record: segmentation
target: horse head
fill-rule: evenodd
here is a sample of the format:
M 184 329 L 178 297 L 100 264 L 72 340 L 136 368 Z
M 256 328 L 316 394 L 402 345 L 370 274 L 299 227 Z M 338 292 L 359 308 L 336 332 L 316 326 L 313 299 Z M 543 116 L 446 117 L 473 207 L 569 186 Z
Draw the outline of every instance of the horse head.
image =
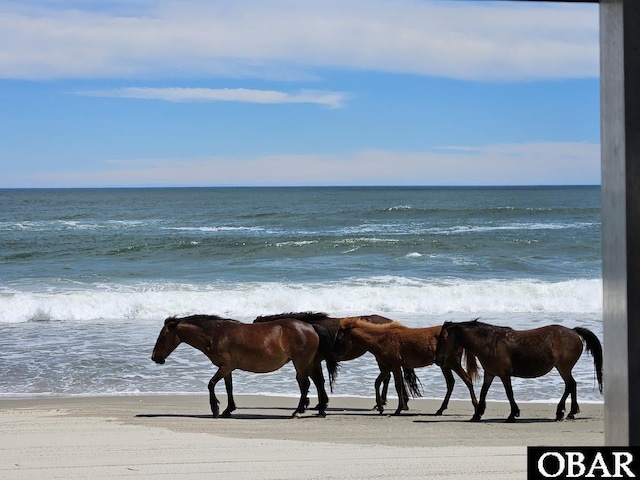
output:
M 181 341 L 177 333 L 177 327 L 181 320 L 181 319 L 174 317 L 168 317 L 165 321 L 157 340 L 152 353 L 151 359 L 158 364 L 164 364 L 166 359 L 170 354 L 181 342 Z
M 341 320 L 336 334 L 334 340 L 334 351 L 339 358 L 353 347 L 353 341 L 351 332 L 356 325 L 357 319 L 350 317 L 348 317 Z
M 478 327 L 482 328 L 487 325 L 479 322 L 477 318 L 471 321 L 456 323 L 448 321 L 443 323 L 437 342 L 434 362 L 439 366 L 445 365 L 455 356 L 466 357 L 466 369 L 469 376 L 473 379 L 478 378 L 478 367 L 476 354 L 470 347 L 469 342 L 468 333 L 473 332 Z
M 456 350 L 457 346 L 455 331 L 455 323 L 446 320 L 442 326 L 437 342 L 435 354 L 435 363 L 439 366 L 443 366 L 452 353 Z

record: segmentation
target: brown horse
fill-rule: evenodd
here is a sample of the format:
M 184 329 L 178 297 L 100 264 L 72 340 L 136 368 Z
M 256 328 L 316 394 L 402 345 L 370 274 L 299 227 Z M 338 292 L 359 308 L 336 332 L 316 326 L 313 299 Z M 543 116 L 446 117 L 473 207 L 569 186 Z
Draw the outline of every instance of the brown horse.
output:
M 342 318 L 329 317 L 326 313 L 314 312 L 290 312 L 273 315 L 260 316 L 255 319 L 253 323 L 259 323 L 288 318 L 294 318 L 315 325 L 319 325 L 326 329 L 334 340 L 338 332 Z M 341 362 L 355 359 L 360 357 L 366 353 L 366 349 L 356 345 L 350 345 L 339 354 L 334 350 L 337 360 Z M 357 317 L 363 320 L 375 324 L 384 324 L 394 322 L 390 319 L 379 315 L 366 315 Z M 383 379 L 381 396 L 380 397 L 383 406 L 386 405 L 387 395 L 391 374 Z M 406 368 L 404 372 L 404 376 L 409 379 L 415 378 L 415 374 L 412 369 Z M 407 403 L 409 395 L 405 388 L 403 388 L 403 395 Z M 373 409 L 379 409 L 380 405 L 377 402 Z M 322 369 L 320 368 L 318 375 L 323 377 Z
M 514 399 L 511 377 L 535 378 L 545 375 L 555 367 L 565 382 L 565 390 L 557 406 L 556 422 L 564 417 L 566 399 L 571 394 L 571 410 L 567 417 L 572 420 L 579 411 L 576 382 L 572 375 L 572 369 L 583 351 L 583 342 L 593 357 L 600 393 L 603 393 L 602 372 L 602 345 L 594 333 L 587 329 L 579 327 L 571 329 L 558 325 L 546 326 L 530 330 L 516 331 L 511 328 L 491 325 L 476 320 L 458 323 L 444 322 L 438 341 L 436 359 L 437 365 L 447 361 L 448 357 L 460 347 L 466 348 L 468 356 L 472 355 L 478 358 L 484 369 L 484 380 L 480 395 L 480 400 L 471 421 L 479 421 L 486 408 L 486 395 L 493 380 L 497 375 L 502 381 L 512 410 L 506 422 L 514 422 L 520 411 Z
M 236 369 L 258 373 L 272 372 L 279 369 L 291 360 L 293 363 L 301 395 L 297 409 L 293 413 L 294 417 L 305 412 L 310 376 L 317 388 L 320 402 L 319 415 L 324 416 L 328 399 L 324 386 L 324 379 L 318 378 L 313 371 L 323 358 L 329 358 L 327 365 L 330 375 L 330 385 L 332 385 L 337 371 L 337 363 L 333 358 L 331 341 L 325 330 L 294 319 L 285 319 L 265 324 L 249 324 L 216 316 L 202 315 L 196 315 L 182 318 L 171 317 L 166 319 L 155 346 L 151 357 L 156 363 L 163 364 L 171 352 L 183 341 L 204 353 L 218 369 L 209 382 L 210 404 L 213 416 L 219 416 L 218 401 L 215 394 L 215 386 L 220 379 L 224 379 L 228 398 L 228 406 L 221 415 L 227 418 L 236 407 L 233 397 L 232 371 Z
M 373 324 L 356 317 L 341 319 L 337 340 L 344 350 L 356 346 L 370 352 L 375 356 L 381 371 L 375 382 L 376 397 L 379 413 L 383 412 L 379 391 L 381 381 L 392 372 L 399 401 L 395 414 L 398 415 L 407 406 L 403 392 L 404 387 L 402 368 L 413 369 L 434 364 L 437 341 L 441 327 L 410 328 L 398 322 L 379 324 Z M 436 415 L 441 415 L 447 407 L 455 382 L 452 371 L 456 372 L 468 387 L 473 405 L 478 405 L 473 386 L 473 378 L 477 373 L 475 362 L 471 364 L 468 372 L 462 368 L 461 361 L 463 350 L 458 349 L 441 368 L 447 384 L 447 393 Z M 413 377 L 405 375 L 404 380 L 408 382 L 409 390 L 416 396 L 420 395 L 419 381 L 414 373 Z

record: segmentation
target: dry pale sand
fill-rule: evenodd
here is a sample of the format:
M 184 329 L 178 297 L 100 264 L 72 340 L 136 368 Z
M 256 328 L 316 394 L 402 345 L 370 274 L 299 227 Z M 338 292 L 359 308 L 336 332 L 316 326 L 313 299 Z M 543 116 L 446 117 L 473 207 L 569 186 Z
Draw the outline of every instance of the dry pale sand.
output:
M 526 445 L 604 445 L 603 404 L 583 404 L 576 421 L 553 422 L 555 404 L 520 403 L 521 417 L 516 424 L 504 424 L 508 411 L 508 403 L 490 403 L 482 423 L 467 422 L 472 413 L 470 402 L 454 401 L 442 417 L 432 416 L 440 401 L 411 400 L 410 411 L 398 416 L 380 415 L 372 411 L 373 399 L 332 397 L 327 418 L 316 418 L 311 411 L 298 419 L 290 418 L 297 399 L 265 396 L 236 396 L 238 409 L 230 419 L 214 419 L 209 415 L 208 395 L 188 396 L 171 395 L 68 398 L 0 399 L 0 479 L 71 479 L 152 478 L 175 479 L 405 479 L 409 478 L 486 479 L 526 479 Z M 391 399 L 390 414 L 395 407 L 396 399 Z

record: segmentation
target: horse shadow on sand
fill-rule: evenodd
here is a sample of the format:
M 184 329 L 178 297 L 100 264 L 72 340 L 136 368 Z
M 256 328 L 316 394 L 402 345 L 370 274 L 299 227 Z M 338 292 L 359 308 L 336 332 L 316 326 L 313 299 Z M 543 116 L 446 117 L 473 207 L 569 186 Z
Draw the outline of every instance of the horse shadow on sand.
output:
M 511 425 L 526 424 L 538 424 L 557 423 L 558 421 L 553 418 L 542 418 L 538 417 L 524 418 L 519 418 L 514 422 L 507 422 L 505 418 L 492 418 L 482 419 L 482 421 L 473 421 L 466 417 L 462 417 L 453 414 L 436 417 L 434 414 L 430 415 L 419 415 L 422 417 L 434 417 L 434 419 L 423 418 L 414 420 L 414 423 L 434 424 L 435 423 L 462 423 L 474 425 L 492 424 L 504 424 L 506 423 Z M 580 417 L 580 420 L 563 420 L 568 422 L 584 420 L 592 420 L 592 417 Z M 449 416 L 452 418 L 444 418 Z M 435 420 L 435 418 L 439 418 L 439 420 Z
M 215 419 L 211 413 L 200 414 L 190 413 L 144 413 L 136 414 L 134 418 L 174 418 L 195 419 L 218 420 L 232 419 L 241 420 L 291 420 L 290 407 L 261 407 L 253 406 L 251 407 L 238 407 L 231 416 L 227 417 L 220 416 Z M 392 413 L 384 414 L 379 414 L 375 409 L 359 408 L 338 408 L 326 408 L 327 416 L 335 415 L 340 416 L 349 416 L 378 417 L 383 418 L 394 416 Z M 320 419 L 325 418 L 317 413 L 317 409 L 310 408 L 303 414 L 296 418 L 301 420 L 306 419 Z M 435 416 L 435 414 L 429 414 L 417 412 L 404 412 L 399 416 L 406 417 L 414 417 Z M 282 414 L 273 413 L 282 410 Z M 263 411 L 266 413 L 259 413 Z
M 229 419 L 234 420 L 292 420 L 292 416 L 288 407 L 238 407 L 231 416 L 225 417 L 221 416 L 214 418 L 211 413 L 207 414 L 191 414 L 187 413 L 183 414 L 169 413 L 147 413 L 135 415 L 135 418 L 173 418 L 196 419 L 214 420 L 216 421 Z M 310 410 L 295 418 L 296 420 L 313 419 L 321 419 L 325 417 L 318 415 L 317 410 Z M 335 413 L 342 412 L 342 409 L 335 409 Z M 269 413 L 259 413 L 255 411 L 269 411 Z M 282 414 L 273 413 L 275 411 L 282 411 Z

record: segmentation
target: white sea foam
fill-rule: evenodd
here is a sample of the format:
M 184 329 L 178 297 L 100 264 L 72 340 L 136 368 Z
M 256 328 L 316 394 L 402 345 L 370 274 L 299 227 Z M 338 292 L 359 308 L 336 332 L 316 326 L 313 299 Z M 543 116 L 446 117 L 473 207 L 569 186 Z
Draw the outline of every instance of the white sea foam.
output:
M 453 234 L 481 233 L 501 231 L 516 231 L 547 230 L 582 229 L 597 227 L 598 224 L 587 222 L 555 223 L 526 223 L 519 222 L 515 223 L 498 223 L 490 225 L 463 225 L 444 228 L 436 227 L 425 230 L 432 234 L 444 234 L 448 235 Z
M 212 232 L 234 232 L 241 231 L 258 232 L 262 232 L 267 230 L 261 227 L 246 227 L 226 226 L 209 226 L 187 227 L 163 227 L 162 230 L 182 231 L 191 232 L 209 233 Z
M 391 276 L 352 279 L 348 282 L 295 284 L 273 282 L 204 284 L 146 283 L 134 285 L 108 284 L 86 285 L 74 283 L 42 286 L 36 291 L 24 288 L 1 288 L 0 293 L 0 323 L 15 323 L 36 320 L 56 320 L 63 321 L 146 320 L 196 313 L 216 314 L 241 319 L 249 319 L 262 314 L 290 311 L 324 311 L 333 314 L 352 314 L 393 312 L 402 314 L 441 315 L 455 313 L 474 315 L 480 314 L 537 313 L 546 314 L 563 313 L 596 314 L 602 311 L 602 283 L 600 279 L 583 279 L 553 282 L 523 279 L 519 280 L 464 280 L 454 279 L 433 281 Z

